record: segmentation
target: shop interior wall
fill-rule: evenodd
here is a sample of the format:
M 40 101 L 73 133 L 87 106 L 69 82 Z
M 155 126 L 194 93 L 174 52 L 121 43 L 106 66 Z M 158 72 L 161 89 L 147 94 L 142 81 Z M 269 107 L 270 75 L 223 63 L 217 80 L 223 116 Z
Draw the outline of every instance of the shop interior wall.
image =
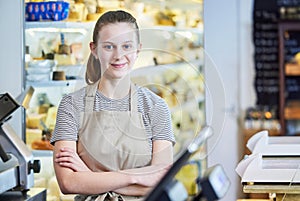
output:
M 11 96 L 15 97 L 19 95 L 22 91 L 22 86 L 23 78 L 22 74 L 23 58 L 23 27 L 24 23 L 23 16 L 23 8 L 24 2 L 19 0 L 0 0 L 0 25 L 1 29 L 0 34 L 0 94 L 8 92 Z M 20 108 L 17 111 L 13 113 L 12 119 L 9 120 L 9 124 L 13 127 L 17 134 L 21 136 L 23 131 L 22 126 L 22 113 Z
M 221 118 L 218 119 L 219 123 L 215 127 L 221 127 L 214 130 L 218 130 L 208 142 L 208 166 L 212 166 L 215 164 L 221 164 L 231 181 L 231 186 L 223 201 L 232 201 L 244 197 L 239 177 L 235 171 L 236 166 L 243 156 L 243 144 L 242 121 L 245 109 L 255 104 L 255 94 L 253 90 L 253 65 L 251 31 L 252 0 L 246 0 L 242 1 L 236 0 L 210 0 L 204 2 L 204 30 L 205 37 L 204 46 L 207 54 L 214 64 L 223 84 L 225 93 L 225 105 L 220 98 L 216 103 L 218 105 L 213 107 L 215 111 L 211 111 L 208 106 L 207 115 L 209 121 L 214 115 L 226 117 L 223 123 Z M 207 85 L 214 89 L 214 85 L 217 75 L 211 73 L 206 67 L 206 75 Z

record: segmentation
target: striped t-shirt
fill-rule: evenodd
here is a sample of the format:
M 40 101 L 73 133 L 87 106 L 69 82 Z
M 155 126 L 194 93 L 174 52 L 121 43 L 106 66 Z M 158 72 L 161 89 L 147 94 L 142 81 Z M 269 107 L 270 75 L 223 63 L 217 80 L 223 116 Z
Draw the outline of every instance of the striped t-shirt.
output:
M 165 101 L 160 97 L 148 89 L 143 87 L 137 87 L 138 101 L 138 112 L 141 113 L 143 121 L 149 141 L 150 146 L 152 149 L 152 140 L 166 140 L 171 141 L 174 145 L 175 141 L 172 127 L 170 111 Z M 80 126 L 80 115 L 84 110 L 84 102 L 86 91 L 86 86 L 84 88 L 64 96 L 59 104 L 55 128 L 51 140 L 52 145 L 56 141 L 63 140 L 74 141 L 78 141 L 78 133 Z M 130 96 L 129 94 L 125 97 L 121 99 L 110 99 L 97 90 L 94 102 L 94 111 L 108 110 L 109 111 L 130 111 Z

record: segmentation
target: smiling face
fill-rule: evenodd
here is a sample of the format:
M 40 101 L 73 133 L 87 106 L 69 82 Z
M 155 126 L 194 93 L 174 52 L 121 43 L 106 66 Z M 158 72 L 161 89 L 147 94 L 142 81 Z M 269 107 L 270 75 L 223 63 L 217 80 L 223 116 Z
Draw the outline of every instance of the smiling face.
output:
M 101 28 L 98 35 L 99 37 L 97 44 L 93 43 L 91 45 L 91 49 L 93 54 L 96 58 L 100 60 L 101 66 L 102 77 L 109 79 L 120 79 L 124 77 L 129 73 L 133 66 L 137 57 L 138 52 L 140 48 L 140 44 L 138 42 L 137 33 L 135 29 L 131 24 L 124 22 L 120 22 L 118 23 L 113 23 L 105 25 Z

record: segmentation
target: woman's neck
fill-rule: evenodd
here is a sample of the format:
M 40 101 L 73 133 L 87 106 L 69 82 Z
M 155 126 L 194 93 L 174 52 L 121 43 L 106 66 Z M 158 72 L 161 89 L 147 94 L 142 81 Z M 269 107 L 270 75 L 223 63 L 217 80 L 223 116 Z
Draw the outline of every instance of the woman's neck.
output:
M 98 85 L 98 90 L 105 96 L 112 99 L 120 99 L 124 97 L 129 94 L 131 84 L 130 79 L 114 80 L 108 80 L 103 77 L 102 77 Z

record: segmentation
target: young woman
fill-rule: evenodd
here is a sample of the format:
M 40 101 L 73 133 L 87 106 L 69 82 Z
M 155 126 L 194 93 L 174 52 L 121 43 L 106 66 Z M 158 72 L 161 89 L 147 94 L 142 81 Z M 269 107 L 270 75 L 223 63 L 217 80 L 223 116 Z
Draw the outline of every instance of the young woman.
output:
M 113 198 L 123 200 L 137 200 L 144 196 L 151 190 L 167 171 L 173 161 L 172 147 L 175 141 L 171 124 L 170 112 L 165 101 L 146 88 L 138 86 L 132 83 L 130 77 L 130 72 L 141 48 L 138 26 L 134 17 L 126 12 L 120 11 L 110 11 L 102 15 L 97 22 L 93 34 L 93 40 L 90 44 L 91 54 L 87 65 L 86 76 L 87 86 L 62 98 L 58 111 L 56 125 L 51 141 L 54 146 L 54 167 L 59 186 L 62 192 L 66 194 L 79 194 L 75 200 L 108 200 Z

